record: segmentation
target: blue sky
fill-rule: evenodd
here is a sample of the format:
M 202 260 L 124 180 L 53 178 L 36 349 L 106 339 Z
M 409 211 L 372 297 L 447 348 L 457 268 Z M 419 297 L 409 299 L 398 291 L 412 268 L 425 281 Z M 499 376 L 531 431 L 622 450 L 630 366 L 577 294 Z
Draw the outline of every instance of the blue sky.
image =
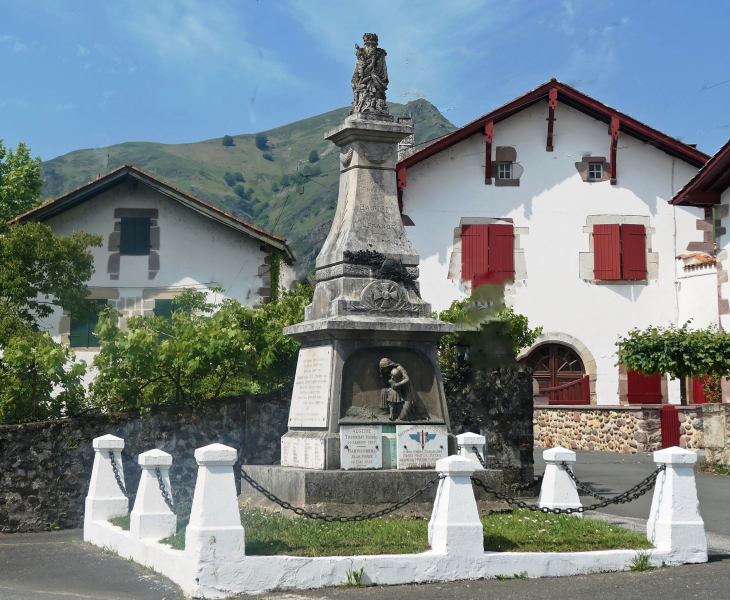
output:
M 24 141 L 45 160 L 76 149 L 98 147 L 129 141 L 192 142 L 219 136 L 260 131 L 349 104 L 354 45 L 366 31 L 379 33 L 381 46 L 387 50 L 390 81 L 389 100 L 402 102 L 423 96 L 459 126 L 553 77 L 711 154 L 730 136 L 730 92 L 727 33 L 730 22 L 730 1 L 629 0 L 499 1 L 299 0 L 0 0 L 0 136 L 8 146 Z

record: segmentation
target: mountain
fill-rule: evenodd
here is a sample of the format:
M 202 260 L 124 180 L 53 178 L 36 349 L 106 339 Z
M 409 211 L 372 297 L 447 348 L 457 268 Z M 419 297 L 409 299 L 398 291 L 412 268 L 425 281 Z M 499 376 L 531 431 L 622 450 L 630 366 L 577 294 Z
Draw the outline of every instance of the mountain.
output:
M 337 202 L 338 184 L 338 152 L 332 143 L 323 139 L 324 133 L 342 123 L 349 109 L 345 107 L 263 132 L 268 141 L 257 145 L 257 134 L 237 135 L 186 144 L 165 144 L 150 142 L 130 142 L 97 149 L 77 150 L 42 163 L 43 197 L 47 199 L 58 196 L 128 162 L 164 181 L 236 216 L 271 232 L 287 237 L 292 243 L 299 258 L 300 271 L 304 274 L 313 270 L 315 257 L 328 232 Z M 396 117 L 411 116 L 415 124 L 416 147 L 453 131 L 455 127 L 428 101 L 421 99 L 404 104 L 389 103 L 390 113 Z M 312 150 L 316 150 L 318 161 L 310 163 Z M 300 171 L 306 178 L 297 174 L 297 160 L 302 160 Z M 222 145 L 225 140 L 233 145 Z

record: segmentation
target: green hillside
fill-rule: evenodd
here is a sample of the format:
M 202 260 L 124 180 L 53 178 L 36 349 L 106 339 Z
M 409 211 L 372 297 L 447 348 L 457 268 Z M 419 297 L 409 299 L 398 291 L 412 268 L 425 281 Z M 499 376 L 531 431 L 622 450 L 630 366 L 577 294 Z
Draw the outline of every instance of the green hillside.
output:
M 348 108 L 343 108 L 263 132 L 268 136 L 268 145 L 263 150 L 256 146 L 256 134 L 232 135 L 233 145 L 223 146 L 221 138 L 186 144 L 163 144 L 151 142 L 131 142 L 98 149 L 78 150 L 42 163 L 44 200 L 58 196 L 128 162 L 180 189 L 271 232 L 287 237 L 293 243 L 303 273 L 312 271 L 314 259 L 328 232 L 336 204 L 338 187 L 338 152 L 333 144 L 323 139 L 323 134 L 341 123 L 347 115 Z M 388 103 L 394 117 L 411 116 L 416 124 L 416 147 L 456 129 L 429 101 L 421 99 L 405 104 Z M 303 160 L 299 170 L 308 177 L 297 176 L 297 160 Z M 313 149 L 320 159 L 313 163 L 309 161 Z

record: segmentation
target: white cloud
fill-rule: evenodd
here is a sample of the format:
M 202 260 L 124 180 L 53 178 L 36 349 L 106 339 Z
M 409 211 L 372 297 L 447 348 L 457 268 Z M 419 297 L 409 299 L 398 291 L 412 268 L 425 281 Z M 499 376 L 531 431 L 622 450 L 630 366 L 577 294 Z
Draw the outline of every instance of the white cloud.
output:
M 77 45 L 77 56 L 83 56 L 88 54 L 89 50 L 85 47 L 81 45 Z
M 17 53 L 26 51 L 28 49 L 28 45 L 19 41 L 16 37 L 9 35 L 0 36 L 0 42 L 6 43 L 12 51 Z
M 65 104 L 54 105 L 54 109 L 57 110 L 65 111 L 67 110 L 71 110 L 75 108 L 75 104 L 69 103 Z

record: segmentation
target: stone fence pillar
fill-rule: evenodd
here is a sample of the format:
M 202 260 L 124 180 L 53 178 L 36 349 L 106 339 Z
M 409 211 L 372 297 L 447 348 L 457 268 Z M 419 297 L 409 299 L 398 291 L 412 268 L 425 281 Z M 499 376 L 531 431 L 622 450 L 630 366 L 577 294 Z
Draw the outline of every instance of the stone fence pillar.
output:
M 172 503 L 172 494 L 169 476 L 169 469 L 172 463 L 172 455 L 157 449 L 153 449 L 139 455 L 138 462 L 143 469 L 134 506 L 130 514 L 130 534 L 135 537 L 142 538 L 162 539 L 174 534 L 177 528 L 177 517 L 168 506 L 163 497 L 155 471 L 159 468 L 162 481 L 169 498 Z
M 485 436 L 472 433 L 463 433 L 456 436 L 458 452 L 458 456 L 470 460 L 474 463 L 476 470 L 484 470 L 485 468 L 481 463 L 474 449 L 475 447 L 488 467 L 487 445 Z
M 436 470 L 446 477 L 439 482 L 431 518 L 428 528 L 428 538 L 432 550 L 437 553 L 467 555 L 479 555 L 484 553 L 483 536 L 483 527 L 480 520 L 470 477 L 477 470 L 472 460 L 458 456 L 451 456 L 436 461 Z
M 654 460 L 657 465 L 666 465 L 666 470 L 658 475 L 652 501 L 651 509 L 647 525 L 647 539 L 659 550 L 669 552 L 669 564 L 696 563 L 708 562 L 707 545 L 704 523 L 700 515 L 694 472 L 697 456 L 694 452 L 675 447 L 654 452 Z
M 109 452 L 113 452 L 113 458 L 120 480 L 124 485 L 124 477 L 121 453 L 125 443 L 123 439 L 109 434 L 93 439 L 93 446 L 95 454 L 88 494 L 85 501 L 85 523 L 93 521 L 105 521 L 111 518 L 128 514 L 129 508 L 128 499 L 121 490 L 116 480 Z
M 540 507 L 565 509 L 566 508 L 580 508 L 581 504 L 575 483 L 570 477 L 561 463 L 566 462 L 572 473 L 572 465 L 576 460 L 576 452 L 560 447 L 554 447 L 543 452 L 543 457 L 546 463 L 538 504 Z M 583 516 L 578 512 L 575 516 Z
M 730 447 L 727 445 L 730 440 L 730 433 L 728 429 L 730 422 L 728 415 L 729 404 L 721 403 L 716 404 L 704 404 L 702 407 L 702 415 L 704 435 L 704 442 L 706 453 L 706 460 L 711 463 L 719 463 L 725 465 L 730 465 Z
M 236 575 L 245 556 L 244 530 L 241 524 L 233 467 L 237 459 L 237 450 L 218 443 L 195 450 L 195 457 L 199 466 L 189 524 L 186 529 L 186 544 L 185 551 L 195 570 L 196 596 L 219 597 L 219 591 L 234 589 Z

